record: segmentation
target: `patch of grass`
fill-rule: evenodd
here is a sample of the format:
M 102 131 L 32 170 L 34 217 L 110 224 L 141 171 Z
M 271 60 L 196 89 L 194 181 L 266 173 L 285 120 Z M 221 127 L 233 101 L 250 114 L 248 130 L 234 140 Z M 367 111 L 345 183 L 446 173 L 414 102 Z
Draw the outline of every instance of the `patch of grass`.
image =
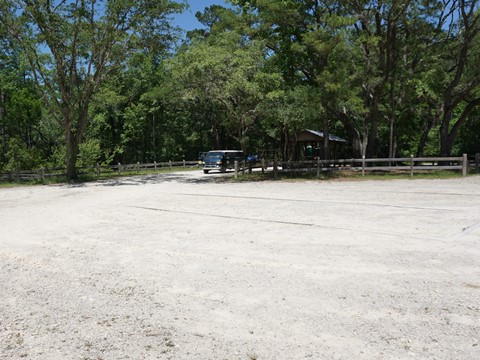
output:
M 455 171 L 440 170 L 438 171 L 416 171 L 411 177 L 409 172 L 371 172 L 367 173 L 362 177 L 361 173 L 354 174 L 353 178 L 357 178 L 369 180 L 379 180 L 386 179 L 384 180 L 399 179 L 413 179 L 411 180 L 420 179 L 442 179 L 461 178 L 462 176 L 461 172 Z
M 89 182 L 134 176 L 141 176 L 176 172 L 181 171 L 193 171 L 199 169 L 196 167 L 173 167 L 172 169 L 168 168 L 158 168 L 156 171 L 152 170 L 142 170 L 138 171 L 134 170 L 124 171 L 120 173 L 112 171 L 105 171 L 101 172 L 100 177 L 93 173 L 82 174 L 77 177 L 79 178 L 72 182 L 74 184 L 79 184 Z M 66 177 L 62 175 L 57 175 L 59 176 L 48 177 L 43 180 L 4 182 L 0 182 L 0 188 L 8 188 L 30 186 L 40 185 L 63 184 L 67 183 Z
M 409 172 L 367 172 L 363 177 L 361 172 L 345 171 L 335 171 L 321 172 L 318 177 L 315 171 L 309 172 L 285 172 L 279 171 L 276 178 L 271 170 L 264 173 L 257 172 L 250 174 L 239 175 L 237 179 L 232 177 L 218 178 L 222 182 L 250 182 L 273 181 L 326 181 L 330 180 L 347 181 L 385 180 L 395 180 L 402 179 L 406 180 L 427 179 L 445 179 L 458 178 L 463 177 L 459 172 L 442 170 L 444 171 L 434 171 L 417 172 L 411 177 Z
M 117 178 L 133 176 L 140 176 L 160 174 L 168 173 L 172 173 L 182 171 L 193 171 L 199 169 L 195 167 L 185 167 L 187 168 L 179 167 L 174 167 L 171 169 L 167 167 L 163 167 L 156 170 L 139 170 L 141 171 L 133 170 L 123 171 L 119 173 L 115 171 L 104 171 L 100 173 L 100 177 L 93 173 L 85 174 L 80 175 L 77 181 L 80 182 L 85 182 Z
M 33 186 L 51 184 L 59 183 L 60 181 L 52 179 L 46 179 L 46 180 L 42 182 L 41 180 L 21 181 L 15 182 L 0 182 L 0 188 L 13 188 L 20 187 Z
M 0 188 L 12 188 L 20 186 L 22 186 L 22 184 L 11 183 L 7 182 L 0 182 Z

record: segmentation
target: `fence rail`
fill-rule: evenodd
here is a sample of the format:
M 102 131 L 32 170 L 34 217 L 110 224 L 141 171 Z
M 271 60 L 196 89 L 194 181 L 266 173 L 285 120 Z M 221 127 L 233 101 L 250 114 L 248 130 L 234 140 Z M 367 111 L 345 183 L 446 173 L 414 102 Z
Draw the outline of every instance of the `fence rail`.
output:
M 293 161 L 261 160 L 261 162 L 245 164 L 245 166 L 237 165 L 235 173 L 237 177 L 239 168 L 246 169 L 250 171 L 255 168 L 267 169 L 272 168 L 275 176 L 279 172 L 316 172 L 319 176 L 321 172 L 332 171 L 352 171 L 365 173 L 371 171 L 396 172 L 400 171 L 409 172 L 412 177 L 414 172 L 448 170 L 461 171 L 462 175 L 466 176 L 471 168 L 475 174 L 480 174 L 480 154 L 476 154 L 474 158 L 469 159 L 465 153 L 462 157 L 429 157 L 379 158 L 368 159 L 364 158 L 341 159 L 333 160 Z M 198 166 L 198 161 L 176 161 L 145 163 L 105 165 L 99 165 L 88 167 L 82 167 L 78 169 L 80 175 L 90 175 L 99 177 L 103 174 L 110 173 L 120 174 L 124 173 L 156 171 L 167 168 L 171 170 L 181 168 L 190 168 Z M 65 178 L 65 168 L 41 168 L 36 170 L 27 170 L 13 171 L 6 173 L 0 173 L 0 182 L 29 181 L 43 181 L 49 178 Z
M 470 169 L 474 169 L 474 173 L 478 174 L 480 165 L 480 156 L 478 153 L 471 162 L 466 154 L 461 157 L 427 157 L 383 158 L 373 158 L 369 159 L 363 158 L 328 160 L 292 161 L 269 161 L 248 165 L 249 171 L 254 168 L 260 168 L 264 169 L 272 166 L 274 174 L 281 172 L 317 172 L 318 176 L 321 172 L 332 171 L 349 171 L 362 172 L 362 176 L 367 172 L 379 171 L 384 172 L 409 172 L 412 177 L 415 172 L 426 171 L 452 170 L 461 172 L 463 176 L 467 175 Z
M 112 173 L 118 174 L 145 171 L 150 171 L 154 172 L 162 169 L 187 168 L 198 166 L 198 161 L 170 161 L 168 162 L 162 162 L 126 164 L 119 163 L 114 165 L 99 165 L 87 167 L 79 167 L 78 170 L 79 175 L 91 175 L 99 177 L 103 174 Z M 64 178 L 66 173 L 66 168 L 41 168 L 36 170 L 22 170 L 0 173 L 0 182 L 42 181 L 51 178 Z

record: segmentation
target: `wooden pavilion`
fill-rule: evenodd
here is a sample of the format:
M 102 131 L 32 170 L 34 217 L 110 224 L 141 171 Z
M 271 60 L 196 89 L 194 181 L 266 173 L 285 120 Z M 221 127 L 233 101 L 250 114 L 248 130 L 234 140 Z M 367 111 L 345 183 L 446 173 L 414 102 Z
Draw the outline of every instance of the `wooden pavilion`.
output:
M 310 160 L 323 159 L 324 155 L 323 147 L 324 143 L 324 133 L 319 131 L 306 129 L 298 132 L 294 136 L 289 139 L 289 147 L 292 152 L 292 160 Z M 344 139 L 332 134 L 329 134 L 329 147 L 330 159 L 336 159 L 341 146 L 348 142 Z

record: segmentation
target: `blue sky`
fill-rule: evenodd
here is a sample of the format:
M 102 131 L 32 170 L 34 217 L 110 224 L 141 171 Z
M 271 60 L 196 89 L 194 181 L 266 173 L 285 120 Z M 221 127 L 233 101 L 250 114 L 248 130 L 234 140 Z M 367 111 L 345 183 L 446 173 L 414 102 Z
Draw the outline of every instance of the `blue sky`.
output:
M 190 7 L 182 14 L 176 15 L 174 23 L 183 29 L 187 31 L 203 27 L 196 19 L 194 14 L 198 11 L 203 11 L 207 7 L 211 5 L 216 5 L 227 6 L 226 0 L 188 0 Z

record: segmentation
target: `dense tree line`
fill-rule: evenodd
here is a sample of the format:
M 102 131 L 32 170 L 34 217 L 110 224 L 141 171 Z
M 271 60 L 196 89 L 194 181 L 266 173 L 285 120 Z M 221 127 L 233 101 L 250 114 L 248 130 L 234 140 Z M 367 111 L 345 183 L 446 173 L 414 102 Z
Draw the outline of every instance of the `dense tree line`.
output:
M 163 161 L 195 158 L 198 152 L 214 148 L 241 148 L 246 152 L 258 152 L 266 148 L 275 148 L 286 157 L 290 154 L 286 140 L 302 129 L 309 128 L 341 136 L 349 140 L 344 156 L 391 157 L 410 155 L 451 155 L 480 152 L 480 39 L 480 14 L 477 0 L 346 0 L 232 0 L 229 7 L 211 6 L 196 15 L 203 27 L 184 36 L 172 26 L 172 15 L 185 9 L 185 2 L 166 0 L 81 0 L 69 1 L 27 0 L 4 0 L 0 6 L 0 170 L 49 166 L 66 166 L 69 179 L 76 178 L 76 166 L 98 163 Z M 328 158 L 330 144 L 325 136 L 323 157 Z

